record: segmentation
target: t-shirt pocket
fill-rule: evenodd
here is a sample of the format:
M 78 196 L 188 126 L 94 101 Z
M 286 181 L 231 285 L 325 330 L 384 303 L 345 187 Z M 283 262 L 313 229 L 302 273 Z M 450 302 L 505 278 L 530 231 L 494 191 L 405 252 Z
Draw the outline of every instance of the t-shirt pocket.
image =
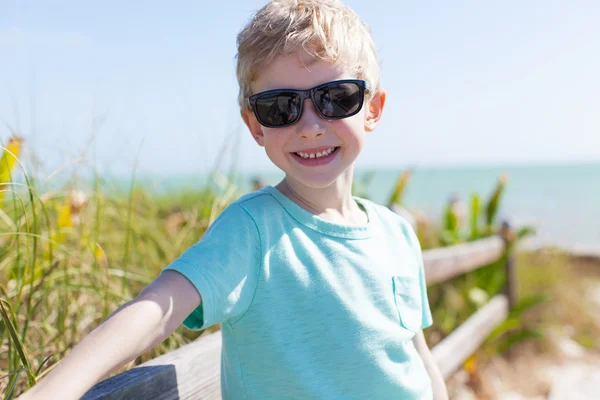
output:
M 392 276 L 393 286 L 393 290 L 396 307 L 400 318 L 401 325 L 405 328 L 416 333 L 421 329 L 422 315 L 419 283 L 416 277 L 415 278 L 408 276 Z

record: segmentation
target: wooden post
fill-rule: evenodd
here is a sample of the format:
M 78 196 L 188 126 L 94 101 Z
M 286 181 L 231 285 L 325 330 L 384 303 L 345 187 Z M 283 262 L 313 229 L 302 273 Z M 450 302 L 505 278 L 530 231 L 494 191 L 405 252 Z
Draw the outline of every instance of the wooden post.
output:
M 504 240 L 505 248 L 507 252 L 506 256 L 505 271 L 506 269 L 507 282 L 505 288 L 505 293 L 508 299 L 509 310 L 512 310 L 517 301 L 516 260 L 512 245 L 515 243 L 515 236 L 508 221 L 503 221 L 501 229 L 501 235 Z

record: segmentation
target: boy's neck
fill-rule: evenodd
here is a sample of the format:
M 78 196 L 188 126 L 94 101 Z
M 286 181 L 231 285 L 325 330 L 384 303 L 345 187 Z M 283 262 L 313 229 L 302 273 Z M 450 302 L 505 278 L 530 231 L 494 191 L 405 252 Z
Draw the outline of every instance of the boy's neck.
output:
M 353 168 L 349 168 L 344 175 L 339 177 L 333 184 L 327 187 L 318 189 L 308 187 L 295 181 L 287 175 L 276 187 L 280 192 L 304 209 L 313 214 L 335 223 L 351 225 L 362 225 L 366 224 L 368 219 L 366 214 L 358 205 L 352 197 L 352 184 Z

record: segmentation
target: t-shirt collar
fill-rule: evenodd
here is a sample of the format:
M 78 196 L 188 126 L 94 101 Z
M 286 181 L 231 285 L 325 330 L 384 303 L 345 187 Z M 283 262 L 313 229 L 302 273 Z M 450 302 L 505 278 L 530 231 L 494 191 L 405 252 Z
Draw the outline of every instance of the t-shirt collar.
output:
M 261 189 L 274 197 L 291 216 L 304 225 L 323 234 L 340 237 L 354 239 L 362 239 L 370 237 L 373 229 L 373 211 L 367 201 L 357 196 L 352 196 L 360 207 L 364 209 L 368 217 L 368 222 L 364 225 L 354 225 L 334 223 L 311 213 L 300 206 L 271 185 L 267 185 Z

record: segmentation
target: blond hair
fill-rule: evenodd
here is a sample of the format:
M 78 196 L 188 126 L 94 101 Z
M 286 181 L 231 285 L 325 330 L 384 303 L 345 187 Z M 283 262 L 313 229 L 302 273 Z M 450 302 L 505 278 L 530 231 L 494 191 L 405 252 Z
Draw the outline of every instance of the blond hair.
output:
M 246 98 L 252 95 L 250 84 L 257 78 L 260 67 L 269 64 L 278 56 L 290 54 L 303 49 L 316 58 L 344 68 L 345 71 L 367 81 L 370 89 L 366 100 L 370 100 L 373 94 L 380 86 L 379 65 L 376 49 L 369 30 L 356 13 L 338 0 L 272 0 L 254 15 L 237 37 L 237 77 L 240 89 L 238 99 L 241 109 L 247 109 Z

